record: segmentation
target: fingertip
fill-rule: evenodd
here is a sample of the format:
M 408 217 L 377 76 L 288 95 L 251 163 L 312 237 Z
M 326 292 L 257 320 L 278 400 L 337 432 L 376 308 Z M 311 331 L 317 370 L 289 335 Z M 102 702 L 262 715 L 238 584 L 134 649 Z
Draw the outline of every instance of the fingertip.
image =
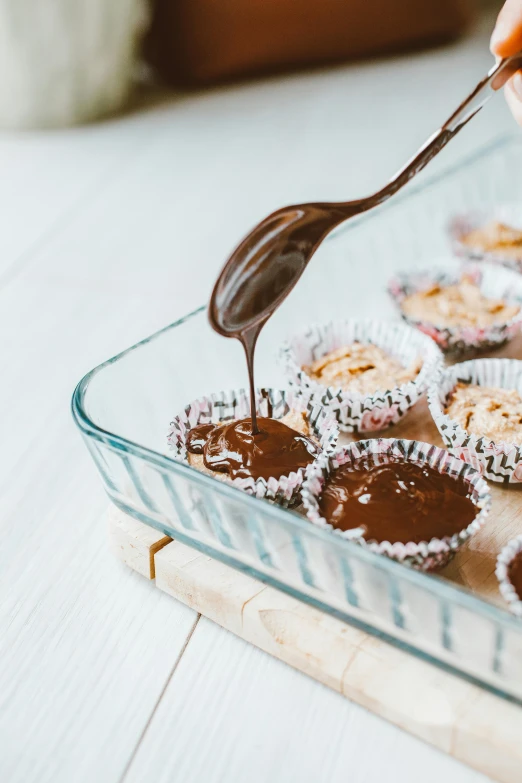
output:
M 514 88 L 513 79 L 512 79 L 505 85 L 504 90 L 505 96 L 510 110 L 514 118 L 518 125 L 522 126 L 522 101 Z M 519 76 L 521 85 L 522 85 L 522 76 L 519 71 L 517 74 Z
M 497 25 L 491 37 L 490 44 L 490 51 L 496 58 L 500 59 L 511 56 L 514 53 L 510 33 L 504 29 L 502 25 Z
M 491 36 L 490 43 L 489 47 L 492 54 L 497 57 L 501 57 L 503 56 L 499 50 L 499 47 L 502 48 L 503 41 L 503 37 L 497 32 L 497 28 L 496 26 Z
M 511 86 L 517 97 L 519 101 L 522 101 L 522 73 L 519 69 L 513 76 L 510 81 Z
M 522 49 L 522 3 L 518 0 L 505 0 L 504 4 L 497 18 L 490 42 L 490 49 L 493 54 L 502 58 L 510 57 L 518 52 Z
M 511 35 L 511 25 L 505 21 L 505 8 L 503 8 L 497 18 L 490 40 L 490 50 L 492 54 L 502 58 L 506 56 L 506 42 L 508 42 Z
M 519 102 L 522 109 L 522 71 L 518 70 L 509 80 L 504 87 L 510 108 L 513 108 L 513 103 Z

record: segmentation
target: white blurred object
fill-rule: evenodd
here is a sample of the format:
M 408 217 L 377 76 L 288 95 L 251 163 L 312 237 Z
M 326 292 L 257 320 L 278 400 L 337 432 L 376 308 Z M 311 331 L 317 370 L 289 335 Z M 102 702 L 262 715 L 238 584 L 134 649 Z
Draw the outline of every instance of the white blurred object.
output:
M 125 104 L 130 92 L 139 43 L 148 18 L 148 0 L 0 0 L 0 128 L 36 128 L 59 127 L 90 121 L 118 110 Z

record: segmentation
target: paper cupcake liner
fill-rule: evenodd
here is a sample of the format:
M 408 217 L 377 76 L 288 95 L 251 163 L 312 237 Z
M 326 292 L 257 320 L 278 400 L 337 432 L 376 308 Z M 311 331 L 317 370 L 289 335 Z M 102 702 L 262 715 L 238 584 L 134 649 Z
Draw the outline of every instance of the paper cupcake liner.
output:
M 312 523 L 329 530 L 340 537 L 353 540 L 374 552 L 385 555 L 403 564 L 425 571 L 436 569 L 446 565 L 465 541 L 482 527 L 489 511 L 491 500 L 487 485 L 478 472 L 465 462 L 457 458 L 445 450 L 423 442 L 398 439 L 371 439 L 357 442 L 338 448 L 335 454 L 323 456 L 307 469 L 307 476 L 302 489 L 302 499 L 308 518 Z M 366 541 L 361 535 L 359 529 L 344 531 L 334 528 L 321 514 L 318 501 L 328 477 L 339 467 L 346 464 L 354 465 L 362 460 L 375 464 L 385 464 L 391 457 L 421 465 L 428 465 L 440 473 L 462 478 L 469 484 L 471 500 L 480 512 L 466 528 L 450 537 L 434 538 L 427 542 L 391 543 L 387 541 Z
M 522 228 L 522 202 L 508 202 L 489 209 L 477 209 L 455 216 L 450 222 L 448 228 L 453 250 L 459 256 L 470 260 L 483 261 L 506 266 L 517 271 L 522 271 L 522 247 L 519 260 L 503 256 L 501 252 L 485 251 L 478 248 L 473 248 L 463 243 L 462 238 L 469 233 L 486 225 L 492 221 L 498 221 L 510 226 L 520 229 Z
M 319 325 L 313 325 L 284 344 L 281 350 L 281 360 L 290 384 L 315 397 L 335 415 L 341 430 L 346 432 L 367 433 L 381 430 L 398 422 L 424 394 L 429 381 L 442 363 L 442 356 L 436 344 L 427 336 L 401 322 L 352 319 Z M 397 359 L 406 367 L 418 358 L 422 358 L 422 366 L 418 374 L 413 380 L 389 390 L 380 390 L 368 396 L 320 384 L 308 376 L 302 368 L 324 355 L 354 341 L 375 344 Z
M 242 389 L 216 393 L 191 402 L 171 423 L 168 435 L 168 441 L 177 459 L 188 463 L 186 444 L 186 438 L 191 428 L 199 424 L 224 422 L 250 416 L 250 403 L 248 391 Z M 306 413 L 312 434 L 319 442 L 321 449 L 319 456 L 327 455 L 335 450 L 339 432 L 335 419 L 325 408 L 311 398 L 291 391 L 268 389 L 258 389 L 256 409 L 259 415 L 267 417 L 270 403 L 272 407 L 272 418 L 281 419 L 291 410 Z M 301 487 L 304 479 L 305 469 L 301 468 L 287 476 L 255 479 L 236 478 L 227 482 L 249 494 L 272 501 L 283 506 L 288 506 L 298 502 Z
M 454 354 L 461 354 L 474 350 L 494 349 L 513 338 L 522 329 L 522 276 L 510 270 L 489 264 L 465 264 L 461 270 L 455 269 L 453 261 L 452 268 L 442 266 L 427 270 L 400 274 L 391 279 L 388 284 L 388 292 L 397 306 L 404 321 L 433 339 L 443 351 Z M 485 327 L 473 326 L 438 326 L 432 323 L 411 317 L 402 311 L 402 303 L 406 297 L 437 285 L 443 287 L 459 283 L 463 277 L 470 279 L 477 285 L 485 296 L 521 306 L 519 313 L 510 320 L 493 324 Z
M 522 535 L 520 535 L 510 541 L 502 550 L 497 558 L 496 575 L 499 582 L 499 588 L 503 597 L 509 605 L 510 610 L 517 616 L 522 618 L 522 602 L 509 578 L 509 566 L 514 559 L 522 550 Z
M 500 441 L 496 442 L 487 437 L 470 434 L 445 412 L 451 394 L 458 382 L 494 387 L 522 390 L 522 360 L 485 358 L 466 361 L 441 370 L 428 388 L 428 401 L 430 412 L 446 446 L 457 456 L 470 464 L 486 478 L 493 481 L 505 483 L 522 483 L 522 447 L 515 444 Z

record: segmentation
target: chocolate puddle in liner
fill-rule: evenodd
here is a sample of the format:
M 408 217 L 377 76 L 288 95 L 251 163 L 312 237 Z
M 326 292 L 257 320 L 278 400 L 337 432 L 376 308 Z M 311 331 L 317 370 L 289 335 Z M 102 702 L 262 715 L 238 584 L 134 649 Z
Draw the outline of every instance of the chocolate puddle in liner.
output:
M 522 600 L 522 552 L 519 552 L 510 563 L 508 569 L 508 577 L 516 592 L 519 598 Z
M 429 542 L 433 538 L 450 537 L 466 528 L 477 515 L 478 510 L 469 497 L 469 486 L 463 479 L 440 473 L 428 466 L 392 460 L 378 466 L 361 459 L 360 464 L 341 466 L 328 478 L 319 501 L 320 514 L 334 527 L 343 530 L 360 527 L 364 529 L 364 539 L 369 540 L 409 543 Z
M 259 434 L 253 435 L 251 419 L 234 420 L 220 425 L 205 424 L 194 427 L 190 431 L 186 443 L 187 451 L 196 454 L 203 454 L 205 466 L 212 470 L 229 474 L 231 478 L 279 478 L 306 466 L 313 461 L 320 449 L 314 442 L 276 419 L 258 417 Z
M 217 426 L 209 422 L 209 424 L 201 424 L 192 428 L 187 435 L 186 444 L 187 451 L 193 454 L 203 454 L 205 445 L 210 434 Z

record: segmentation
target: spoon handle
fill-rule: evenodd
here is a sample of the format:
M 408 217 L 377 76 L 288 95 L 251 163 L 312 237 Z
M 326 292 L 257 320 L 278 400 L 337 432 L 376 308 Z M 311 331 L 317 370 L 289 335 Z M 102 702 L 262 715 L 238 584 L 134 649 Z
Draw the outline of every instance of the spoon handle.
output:
M 367 209 L 385 201 L 392 196 L 423 169 L 485 104 L 496 90 L 500 89 L 515 71 L 522 67 L 522 52 L 511 57 L 500 60 L 494 64 L 487 74 L 461 104 L 446 122 L 426 141 L 412 158 L 398 171 L 381 191 L 368 201 Z
M 448 130 L 455 132 L 470 120 L 487 102 L 496 91 L 501 88 L 516 71 L 522 67 L 522 54 L 520 52 L 510 57 L 500 60 L 492 66 L 486 75 L 441 128 L 441 130 Z

